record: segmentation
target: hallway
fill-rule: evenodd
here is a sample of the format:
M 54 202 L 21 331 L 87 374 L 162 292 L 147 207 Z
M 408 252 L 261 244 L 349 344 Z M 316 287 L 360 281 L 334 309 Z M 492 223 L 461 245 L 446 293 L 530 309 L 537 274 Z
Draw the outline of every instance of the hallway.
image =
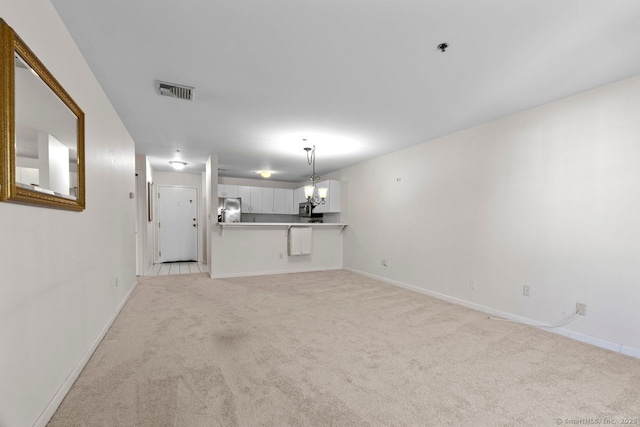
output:
M 153 276 L 176 275 L 184 274 L 207 273 L 208 269 L 206 265 L 200 262 L 174 262 L 172 263 L 164 263 L 154 264 L 145 276 Z

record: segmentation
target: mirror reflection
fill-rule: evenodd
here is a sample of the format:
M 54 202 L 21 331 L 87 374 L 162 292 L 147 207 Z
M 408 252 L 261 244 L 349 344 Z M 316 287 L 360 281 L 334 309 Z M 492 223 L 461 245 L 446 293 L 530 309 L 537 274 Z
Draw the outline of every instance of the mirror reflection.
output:
M 15 170 L 16 186 L 26 189 L 75 200 L 78 196 L 78 152 L 77 117 L 38 75 L 19 54 L 15 52 Z

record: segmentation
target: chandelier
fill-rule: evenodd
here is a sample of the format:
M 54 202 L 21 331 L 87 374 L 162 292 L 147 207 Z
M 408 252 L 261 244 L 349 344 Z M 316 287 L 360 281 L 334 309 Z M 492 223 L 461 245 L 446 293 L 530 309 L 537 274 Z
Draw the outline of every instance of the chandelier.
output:
M 312 184 L 304 187 L 305 197 L 307 198 L 307 202 L 311 207 L 312 209 L 318 205 L 324 204 L 327 196 L 328 188 L 318 188 L 317 183 L 320 177 L 316 175 L 315 166 L 315 144 L 312 148 L 306 147 L 303 149 L 306 151 L 308 164 L 312 166 L 312 174 L 309 178 Z

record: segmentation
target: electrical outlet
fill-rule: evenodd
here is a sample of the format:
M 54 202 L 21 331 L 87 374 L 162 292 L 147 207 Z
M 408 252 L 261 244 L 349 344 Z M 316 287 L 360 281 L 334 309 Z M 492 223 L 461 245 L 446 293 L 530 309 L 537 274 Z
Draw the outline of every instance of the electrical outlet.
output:
M 580 303 L 576 303 L 576 314 L 578 314 L 582 316 L 586 316 L 586 304 Z
M 470 283 L 470 289 L 472 290 L 476 290 L 477 288 L 477 284 L 475 280 L 471 280 Z
M 388 264 L 387 265 L 387 261 L 386 259 L 382 259 L 381 262 L 382 265 L 386 267 Z
M 524 285 L 523 288 L 523 295 L 529 297 L 530 295 L 530 287 L 528 285 Z
M 117 276 L 115 279 L 115 287 L 118 287 L 119 285 L 119 279 Z
M 279 259 L 283 259 L 283 253 L 279 253 Z

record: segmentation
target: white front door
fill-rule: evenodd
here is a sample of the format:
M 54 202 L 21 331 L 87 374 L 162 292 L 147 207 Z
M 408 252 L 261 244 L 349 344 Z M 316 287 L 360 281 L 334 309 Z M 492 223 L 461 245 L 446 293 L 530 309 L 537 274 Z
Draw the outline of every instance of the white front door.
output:
M 197 211 L 197 189 L 188 187 L 164 186 L 159 185 L 157 198 L 158 204 L 158 230 L 159 262 L 184 261 L 197 261 L 198 234 Z

